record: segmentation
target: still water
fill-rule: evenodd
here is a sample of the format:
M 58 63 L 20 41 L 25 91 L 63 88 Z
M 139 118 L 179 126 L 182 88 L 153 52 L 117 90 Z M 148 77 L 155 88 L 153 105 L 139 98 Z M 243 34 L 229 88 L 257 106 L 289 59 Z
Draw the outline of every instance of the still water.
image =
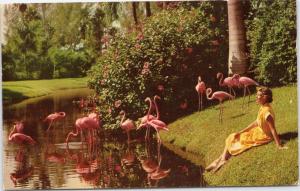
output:
M 78 89 L 76 90 L 65 90 L 52 95 L 34 99 L 30 99 L 3 109 L 3 142 L 4 148 L 3 157 L 4 163 L 3 167 L 4 173 L 3 175 L 4 189 L 12 190 L 35 189 L 82 189 L 105 188 L 169 188 L 192 187 L 202 187 L 206 185 L 202 177 L 203 168 L 195 165 L 179 157 L 152 139 L 147 143 L 142 136 L 128 144 L 125 138 L 120 139 L 125 135 L 112 137 L 104 133 L 100 134 L 98 138 L 97 144 L 92 151 L 87 148 L 86 144 L 82 144 L 79 138 L 72 138 L 68 148 L 66 147 L 65 140 L 68 133 L 74 129 L 74 124 L 77 118 L 87 115 L 75 102 L 94 93 L 86 89 Z M 7 141 L 8 137 L 15 121 L 22 121 L 25 127 L 24 132 L 38 142 L 35 146 L 26 145 L 18 145 Z M 65 111 L 66 117 L 62 120 L 54 123 L 50 132 L 45 132 L 48 126 L 43 121 L 47 115 L 57 111 Z M 156 173 L 151 172 L 154 167 Z

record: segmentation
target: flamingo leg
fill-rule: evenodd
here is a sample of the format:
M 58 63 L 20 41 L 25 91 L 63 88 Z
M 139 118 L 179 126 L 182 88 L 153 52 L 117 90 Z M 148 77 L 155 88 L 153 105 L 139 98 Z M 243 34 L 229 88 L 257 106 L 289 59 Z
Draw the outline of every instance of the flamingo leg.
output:
M 161 143 L 161 139 L 159 133 L 159 132 L 156 128 L 157 136 L 157 140 L 160 145 Z
M 47 129 L 48 132 L 53 122 L 53 120 L 51 120 L 49 125 Z
M 221 101 L 219 104 L 219 123 L 221 123 Z
M 247 87 L 248 95 L 249 93 L 248 100 L 248 106 L 249 108 L 250 98 L 251 93 L 249 87 Z
M 145 140 L 148 140 L 149 142 L 149 129 L 150 131 L 148 124 L 147 126 L 146 129 L 147 127 L 146 131 Z
M 198 111 L 200 111 L 201 104 L 200 106 L 201 103 L 201 99 L 200 101 L 201 97 L 200 99 L 200 93 L 198 93 Z
M 244 106 L 244 104 L 246 92 L 246 87 L 244 87 L 244 91 L 243 100 L 242 109 Z
M 222 125 L 223 110 L 223 105 L 221 101 L 220 106 L 220 119 Z
M 232 95 L 231 90 L 232 88 L 229 86 L 228 85 L 229 94 Z M 230 99 L 229 101 L 231 101 Z
M 236 94 L 236 93 L 233 87 L 231 87 L 233 94 L 235 100 Z
M 203 94 L 201 92 L 201 111 L 203 108 Z
M 127 139 L 128 137 L 127 141 L 129 145 L 130 142 L 130 135 L 129 130 L 125 131 L 127 132 Z

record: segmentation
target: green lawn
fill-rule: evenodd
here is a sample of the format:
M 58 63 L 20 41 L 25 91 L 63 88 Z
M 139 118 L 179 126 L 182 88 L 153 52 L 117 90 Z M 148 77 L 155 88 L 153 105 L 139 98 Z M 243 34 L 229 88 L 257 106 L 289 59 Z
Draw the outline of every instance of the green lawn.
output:
M 41 96 L 50 94 L 58 90 L 68 89 L 81 88 L 87 87 L 87 78 L 67 78 L 63 79 L 43 80 L 38 80 L 18 81 L 4 82 L 2 83 L 3 93 L 3 102 L 6 103 L 10 103 L 22 100 L 28 98 L 38 97 Z
M 237 156 L 231 158 L 217 173 L 205 172 L 204 176 L 207 183 L 212 186 L 252 186 L 285 185 L 297 184 L 298 176 L 298 141 L 297 112 L 297 88 L 295 84 L 293 86 L 282 87 L 273 89 L 273 96 L 274 100 L 272 104 L 276 117 L 275 122 L 276 128 L 282 140 L 288 148 L 287 150 L 281 150 L 277 149 L 274 141 L 266 145 L 255 147 Z M 251 122 L 255 120 L 259 107 L 255 102 L 254 93 L 251 97 L 251 103 L 247 110 L 242 111 L 242 99 L 240 98 L 230 102 L 225 102 L 223 124 L 219 124 L 217 106 L 210 107 L 200 112 L 196 112 L 189 116 L 180 119 L 168 125 L 170 130 L 169 132 L 161 132 L 162 139 L 165 145 L 180 155 L 199 165 L 206 166 L 220 155 L 224 149 L 226 137 L 231 133 L 238 131 L 244 128 Z

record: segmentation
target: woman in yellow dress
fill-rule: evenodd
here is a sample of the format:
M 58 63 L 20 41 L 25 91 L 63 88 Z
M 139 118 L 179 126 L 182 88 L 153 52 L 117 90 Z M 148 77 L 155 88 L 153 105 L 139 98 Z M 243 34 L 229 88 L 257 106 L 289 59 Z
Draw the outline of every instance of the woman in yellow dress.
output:
M 280 140 L 275 128 L 275 116 L 272 108 L 270 104 L 273 100 L 272 95 L 272 91 L 266 87 L 262 87 L 257 90 L 256 101 L 261 106 L 258 113 L 257 119 L 253 122 L 246 128 L 236 133 L 233 133 L 228 136 L 225 142 L 225 147 L 223 152 L 219 158 L 214 161 L 208 166 L 206 168 L 207 171 L 213 170 L 214 172 L 224 165 L 229 158 L 233 155 L 237 155 L 250 148 L 256 146 L 268 143 L 274 139 L 278 149 L 287 149 L 287 147 L 281 145 Z

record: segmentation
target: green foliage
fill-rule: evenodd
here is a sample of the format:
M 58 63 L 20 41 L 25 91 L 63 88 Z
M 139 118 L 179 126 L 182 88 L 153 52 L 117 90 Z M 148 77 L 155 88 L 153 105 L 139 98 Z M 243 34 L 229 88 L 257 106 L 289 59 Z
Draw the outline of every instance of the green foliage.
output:
M 296 0 L 288 1 L 275 0 L 271 1 L 266 0 L 264 1 L 256 0 L 252 2 L 249 12 L 249 19 L 247 20 L 248 30 L 247 35 L 250 42 L 249 44 L 251 63 L 251 70 L 254 70 L 257 79 L 264 84 L 273 85 L 281 85 L 296 82 L 297 78 L 296 49 Z
M 297 89 L 296 85 L 272 89 L 274 100 L 272 104 L 275 114 L 276 119 L 275 123 L 277 132 L 281 140 L 288 149 L 284 150 L 278 150 L 274 141 L 266 145 L 255 147 L 237 156 L 231 157 L 225 165 L 220 170 L 215 173 L 207 172 L 204 175 L 205 181 L 211 186 L 264 186 L 287 185 L 297 184 L 298 176 L 298 138 Z M 160 135 L 165 145 L 189 160 L 204 167 L 208 165 L 222 154 L 225 144 L 225 140 L 229 134 L 239 131 L 245 128 L 256 119 L 259 106 L 252 101 L 246 111 L 241 110 L 243 99 L 239 99 L 224 102 L 224 109 L 223 122 L 221 125 L 217 120 L 219 112 L 217 107 L 210 107 L 200 112 L 196 112 L 191 115 L 179 119 L 168 125 L 169 131 L 161 131 Z M 251 95 L 251 100 L 255 100 L 255 96 Z
M 143 25 L 142 31 L 136 31 L 129 34 L 117 34 L 106 51 L 98 60 L 97 64 L 93 66 L 89 74 L 89 84 L 99 95 L 104 124 L 105 128 L 114 128 L 118 127 L 119 113 L 121 109 L 125 110 L 129 118 L 136 119 L 142 116 L 147 107 L 144 101 L 145 97 L 158 95 L 162 98 L 161 105 L 161 110 L 165 119 L 174 119 L 179 114 L 180 104 L 189 99 L 189 104 L 194 105 L 197 100 L 197 94 L 194 88 L 199 74 L 205 79 L 209 75 L 209 71 L 213 71 L 215 67 L 222 68 L 221 62 L 223 58 L 214 55 L 223 54 L 229 50 L 218 45 L 213 45 L 212 40 L 221 39 L 226 36 L 219 27 L 224 27 L 224 22 L 220 21 L 219 25 L 211 22 L 209 9 L 212 5 L 206 2 L 202 7 L 195 9 L 188 10 L 179 8 L 171 11 L 163 11 L 149 18 Z M 120 107 L 115 107 L 115 102 L 119 100 L 123 101 Z
M 39 5 L 32 5 L 28 4 L 27 9 L 20 13 L 16 13 L 11 22 L 9 22 L 7 37 L 7 43 L 3 47 L 3 81 L 13 80 L 63 78 L 64 77 L 80 77 L 85 76 L 87 71 L 100 53 L 102 45 L 101 40 L 103 33 L 104 26 L 103 21 L 104 14 L 101 9 L 93 4 L 87 4 L 84 6 L 81 4 L 57 4 L 44 6 L 44 13 L 40 12 Z M 47 17 L 41 16 L 46 14 Z

